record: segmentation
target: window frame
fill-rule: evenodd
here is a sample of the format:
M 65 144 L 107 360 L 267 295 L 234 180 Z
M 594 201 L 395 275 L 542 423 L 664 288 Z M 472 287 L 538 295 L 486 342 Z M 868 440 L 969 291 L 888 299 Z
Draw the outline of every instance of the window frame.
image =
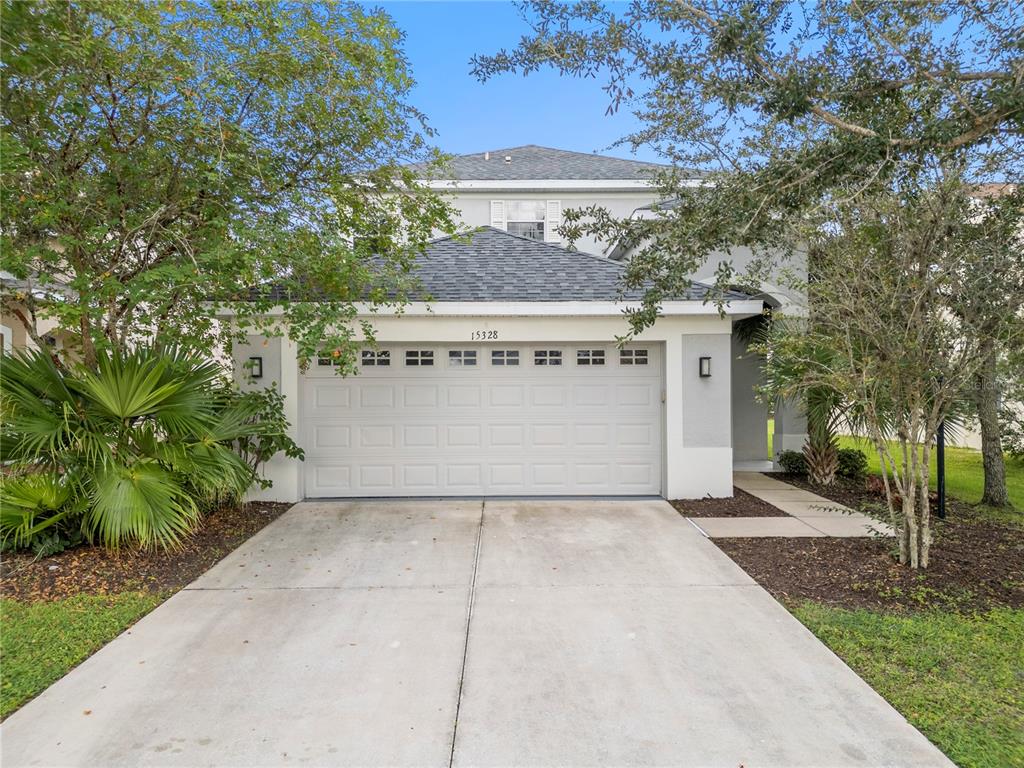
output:
M 520 367 L 521 354 L 519 349 L 506 349 L 491 349 L 490 361 L 491 367 Z
M 505 225 L 505 230 L 515 235 L 543 242 L 546 241 L 548 233 L 547 228 L 547 200 L 538 201 L 530 200 L 506 200 L 504 209 Z M 519 216 L 512 216 L 513 209 L 519 206 L 524 208 L 528 205 L 536 205 L 539 218 L 523 218 L 521 211 Z M 535 235 L 513 231 L 512 224 L 527 224 L 540 225 Z
M 619 350 L 619 364 L 625 366 L 646 366 L 650 364 L 650 351 L 646 348 L 627 348 Z
M 479 357 L 477 349 L 448 349 L 447 364 L 449 368 L 462 368 L 479 367 Z
M 404 359 L 404 367 L 434 367 L 435 363 L 434 349 L 418 349 L 409 349 L 405 350 Z
M 537 367 L 563 367 L 565 357 L 562 349 L 557 349 L 544 348 L 533 350 L 533 365 Z
M 598 366 L 605 366 L 607 358 L 605 349 L 589 348 L 578 348 L 576 351 L 576 365 L 589 367 Z
M 360 367 L 390 367 L 391 359 L 390 350 L 385 350 L 363 349 L 360 356 Z

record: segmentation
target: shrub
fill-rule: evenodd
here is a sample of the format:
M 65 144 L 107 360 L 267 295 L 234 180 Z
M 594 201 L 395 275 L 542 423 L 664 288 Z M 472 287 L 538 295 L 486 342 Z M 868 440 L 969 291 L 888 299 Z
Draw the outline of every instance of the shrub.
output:
M 232 392 L 218 365 L 178 351 L 143 348 L 133 352 L 101 355 L 95 370 L 82 368 L 60 369 L 45 351 L 6 357 L 0 371 L 0 457 L 12 475 L 1 486 L 0 540 L 7 546 L 57 548 L 53 534 L 79 535 L 113 548 L 126 544 L 172 547 L 196 527 L 208 500 L 226 494 L 238 499 L 256 480 L 255 466 L 233 449 L 239 441 L 268 439 L 273 446 L 285 445 L 284 420 L 264 420 L 259 400 Z
M 868 460 L 866 455 L 863 451 L 853 448 L 841 448 L 838 452 L 839 467 L 838 468 L 838 474 L 844 477 L 852 479 L 861 479 L 866 476 L 868 468 Z
M 807 467 L 806 460 L 802 452 L 790 450 L 785 450 L 778 453 L 778 462 L 785 472 L 798 475 L 807 475 Z

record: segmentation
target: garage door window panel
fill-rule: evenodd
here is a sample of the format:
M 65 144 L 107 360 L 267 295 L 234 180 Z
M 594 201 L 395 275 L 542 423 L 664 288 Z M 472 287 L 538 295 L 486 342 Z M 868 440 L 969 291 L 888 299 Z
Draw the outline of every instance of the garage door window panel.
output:
M 601 366 L 605 365 L 605 351 L 601 349 L 578 349 L 576 355 L 576 361 L 578 366 Z
M 491 365 L 497 367 L 510 367 L 519 365 L 520 354 L 518 350 L 492 350 L 491 355 Z
M 555 350 L 541 349 L 534 352 L 534 365 L 539 366 L 562 366 L 562 350 Z
M 434 352 L 431 350 L 408 350 L 405 354 L 405 365 L 411 367 L 428 367 L 434 365 Z
M 475 367 L 477 364 L 477 350 L 450 350 L 448 353 L 448 361 L 449 367 L 457 368 L 460 367 Z
M 619 355 L 619 360 L 620 364 L 625 366 L 632 365 L 639 366 L 648 364 L 649 354 L 647 349 L 621 349 Z
M 385 367 L 390 366 L 390 351 L 382 350 L 363 350 L 361 356 L 361 364 L 365 367 Z

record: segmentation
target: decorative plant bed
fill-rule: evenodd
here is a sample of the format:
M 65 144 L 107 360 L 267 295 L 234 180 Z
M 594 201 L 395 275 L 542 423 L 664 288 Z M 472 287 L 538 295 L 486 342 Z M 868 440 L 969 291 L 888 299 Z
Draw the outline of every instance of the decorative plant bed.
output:
M 683 516 L 690 517 L 716 518 L 727 517 L 788 517 L 786 513 L 772 505 L 738 488 L 734 488 L 734 496 L 730 498 L 707 498 L 696 500 L 675 500 L 669 501 Z

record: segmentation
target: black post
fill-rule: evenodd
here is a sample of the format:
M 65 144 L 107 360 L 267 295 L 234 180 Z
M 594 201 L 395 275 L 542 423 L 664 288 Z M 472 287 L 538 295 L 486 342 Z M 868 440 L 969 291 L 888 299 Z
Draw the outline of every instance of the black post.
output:
M 938 517 L 945 520 L 946 514 L 945 481 L 945 463 L 944 458 L 945 436 L 945 424 L 943 419 L 938 426 L 936 436 L 937 485 L 938 499 Z

